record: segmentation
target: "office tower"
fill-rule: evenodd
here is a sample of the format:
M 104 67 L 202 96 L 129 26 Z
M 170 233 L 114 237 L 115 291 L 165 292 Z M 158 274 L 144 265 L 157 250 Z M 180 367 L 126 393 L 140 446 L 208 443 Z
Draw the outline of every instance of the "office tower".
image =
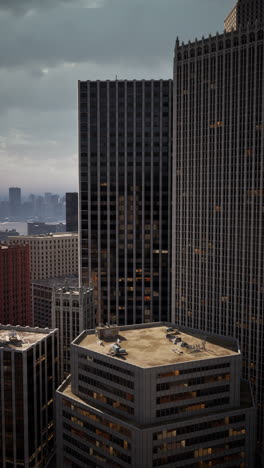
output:
M 59 328 L 59 369 L 60 383 L 70 374 L 70 343 L 84 330 L 93 328 L 94 324 L 93 295 L 93 289 L 86 287 L 76 288 L 78 287 L 70 287 L 65 284 L 63 285 L 65 286 L 53 288 L 52 297 L 52 328 Z
M 0 467 L 5 468 L 17 467 L 30 468 L 40 468 L 46 466 L 48 461 L 54 452 L 54 441 L 55 437 L 54 422 L 55 411 L 54 406 L 54 398 L 57 385 L 58 366 L 57 345 L 57 332 L 55 331 L 25 327 L 0 326 L 0 370 L 1 374 L 0 385 Z
M 9 213 L 11 218 L 16 218 L 20 216 L 21 202 L 21 188 L 9 188 Z
M 0 323 L 7 324 L 27 326 L 32 324 L 31 296 L 30 281 L 30 272 L 29 247 L 21 245 L 0 244 Z
M 222 34 L 186 44 L 176 42 L 174 72 L 174 116 L 172 253 L 172 320 L 180 324 L 212 332 L 236 337 L 240 344 L 243 357 L 243 376 L 251 382 L 259 413 L 258 440 L 263 442 L 264 426 L 264 352 L 263 343 L 264 323 L 263 319 L 264 301 L 264 260 L 263 188 L 264 98 L 263 26 L 256 23 L 229 33 Z
M 53 234 L 45 235 L 10 237 L 10 241 L 17 244 L 28 244 L 30 249 L 30 264 L 31 280 L 47 279 L 48 278 L 60 277 L 78 273 L 78 233 L 55 233 Z
M 66 193 L 66 231 L 69 232 L 78 232 L 78 193 L 76 192 L 72 193 Z
M 85 284 L 92 280 L 95 288 L 95 300 L 98 321 L 116 322 L 120 324 L 139 323 L 168 319 L 170 308 L 171 193 L 171 132 L 172 110 L 172 81 L 137 81 L 79 82 L 79 116 L 80 234 L 80 266 L 81 282 Z
M 233 30 L 237 30 L 238 28 L 247 26 L 247 24 L 255 24 L 257 20 L 257 22 L 262 23 L 264 18 L 263 0 L 239 0 L 227 17 L 224 24 L 226 32 L 229 32 Z
M 67 467 L 86 466 L 97 467 L 134 468 L 139 467 L 150 468 L 158 466 L 195 468 L 212 466 L 250 468 L 254 467 L 255 431 L 255 411 L 249 384 L 245 381 L 241 382 L 241 356 L 235 339 L 200 333 L 186 328 L 177 329 L 167 323 L 157 323 L 117 327 L 99 327 L 95 330 L 83 332 L 71 345 L 71 378 L 67 379 L 57 391 L 56 400 L 57 444 L 57 461 L 59 466 Z
M 46 328 L 52 328 L 52 297 L 53 291 L 65 287 L 78 288 L 78 275 L 70 275 L 66 277 L 50 278 L 42 280 L 34 280 L 31 282 L 32 294 L 32 306 L 33 324 L 35 327 Z

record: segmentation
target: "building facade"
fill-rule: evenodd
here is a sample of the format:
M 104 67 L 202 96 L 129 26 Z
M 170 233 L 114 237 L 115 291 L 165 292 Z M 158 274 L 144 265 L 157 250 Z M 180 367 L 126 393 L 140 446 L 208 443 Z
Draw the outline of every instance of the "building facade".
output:
M 239 468 L 253 468 L 255 443 L 255 410 L 248 382 L 241 382 L 241 356 L 235 339 L 200 334 L 189 329 L 172 327 L 167 323 L 151 324 L 99 328 L 95 331 L 84 332 L 71 344 L 71 360 L 72 374 L 57 391 L 57 461 L 59 466 L 74 467 L 151 468 L 160 466 L 197 468 L 215 466 Z
M 29 248 L 28 246 L 20 245 L 0 244 L 0 323 L 25 326 L 32 324 L 31 291 L 30 284 L 30 271 Z
M 80 233 L 80 265 L 81 283 L 86 284 L 93 282 L 95 290 L 95 302 L 98 322 L 103 321 L 123 324 L 149 322 L 157 320 L 167 320 L 170 309 L 171 192 L 171 133 L 172 111 L 172 81 L 137 81 L 79 82 L 79 161 L 80 191 L 79 195 Z
M 52 297 L 52 328 L 57 328 L 59 331 L 59 364 L 60 382 L 66 379 L 70 373 L 70 346 L 73 340 L 85 330 L 93 328 L 94 324 L 93 290 L 94 289 L 85 287 L 76 288 L 65 285 L 62 287 L 53 288 Z
M 66 231 L 69 232 L 78 232 L 78 195 L 77 191 L 72 193 L 66 193 Z
M 46 328 L 52 328 L 52 307 L 53 303 L 52 299 L 53 291 L 65 287 L 78 288 L 78 275 L 71 275 L 71 276 L 55 278 L 51 278 L 44 280 L 36 280 L 32 281 L 31 285 L 32 291 L 32 309 L 33 323 L 34 327 Z
M 28 468 L 44 468 L 54 452 L 55 431 L 54 426 L 54 398 L 58 380 L 57 332 L 55 331 L 25 327 L 0 326 L 0 372 L 1 376 L 0 383 L 0 467 L 5 468 L 17 467 Z
M 243 357 L 243 376 L 251 382 L 259 412 L 258 441 L 263 443 L 264 425 L 264 349 L 263 345 L 264 323 L 264 232 L 263 215 L 264 211 L 263 158 L 264 136 L 264 96 L 263 92 L 264 78 L 264 24 L 256 23 L 239 26 L 237 31 L 222 34 L 186 44 L 176 43 L 174 69 L 173 203 L 172 240 L 172 320 L 179 324 L 218 334 L 234 336 L 239 340 Z M 263 12 L 264 2 L 250 1 L 253 10 L 259 6 Z M 241 8 L 247 2 L 240 2 Z
M 65 277 L 72 274 L 78 274 L 78 233 L 54 233 L 54 234 L 30 236 L 9 237 L 11 242 L 17 244 L 28 244 L 30 251 L 30 265 L 31 279 L 32 281 L 58 277 Z
M 233 30 L 236 30 L 249 24 L 254 24 L 257 22 L 261 23 L 264 21 L 264 17 L 263 0 L 239 0 L 235 6 L 231 11 L 227 17 L 224 24 L 226 32 L 229 32 Z

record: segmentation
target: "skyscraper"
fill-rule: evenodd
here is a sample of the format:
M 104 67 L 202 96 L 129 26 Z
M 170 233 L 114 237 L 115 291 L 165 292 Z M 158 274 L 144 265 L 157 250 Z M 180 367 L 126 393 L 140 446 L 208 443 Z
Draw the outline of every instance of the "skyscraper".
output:
M 79 82 L 79 122 L 80 226 L 80 264 L 81 282 L 88 284 L 92 279 L 95 289 L 95 300 L 98 321 L 112 321 L 123 324 L 149 322 L 157 320 L 167 320 L 170 310 L 171 191 L 171 132 L 172 110 L 172 81 L 135 81 Z
M 30 468 L 41 468 L 46 466 L 54 450 L 55 433 L 54 422 L 55 417 L 54 398 L 58 382 L 58 359 L 57 334 L 56 330 L 38 329 L 27 327 L 0 326 L 0 461 L 0 467 L 5 468 L 17 467 Z
M 77 191 L 72 193 L 66 193 L 66 231 L 69 232 L 78 232 L 78 195 Z
M 32 324 L 31 296 L 30 279 L 30 270 L 29 247 L 24 245 L 13 245 L 0 243 L 0 323 L 25 326 Z
M 21 188 L 11 187 L 13 188 L 9 188 L 9 214 L 11 218 L 18 218 L 20 214 L 21 204 Z
M 263 340 L 264 328 L 264 198 L 264 165 L 263 158 L 264 136 L 264 62 L 263 25 L 255 21 L 254 11 L 263 12 L 264 2 L 252 1 L 237 3 L 243 12 L 247 11 L 245 25 L 242 21 L 243 13 L 237 30 L 185 44 L 176 43 L 174 69 L 174 94 L 173 161 L 172 308 L 173 320 L 177 323 L 206 331 L 237 337 L 240 344 L 243 357 L 243 376 L 251 381 L 259 412 L 258 441 L 263 441 L 264 425 L 264 344 Z

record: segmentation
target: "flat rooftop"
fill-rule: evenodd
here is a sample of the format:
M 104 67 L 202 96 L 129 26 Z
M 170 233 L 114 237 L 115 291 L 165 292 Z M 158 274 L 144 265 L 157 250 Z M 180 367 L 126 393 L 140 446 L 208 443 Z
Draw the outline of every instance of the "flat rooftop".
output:
M 44 333 L 35 331 L 21 331 L 15 327 L 11 329 L 0 329 L 0 349 L 16 349 L 22 351 L 26 350 L 38 342 L 47 337 L 48 333 Z M 14 329 L 15 333 L 12 333 Z
M 179 334 L 169 333 L 166 332 L 168 324 L 157 326 L 149 326 L 130 329 L 127 327 L 120 327 L 119 334 L 115 337 L 106 340 L 100 339 L 102 344 L 94 332 L 88 332 L 83 336 L 75 340 L 74 344 L 98 353 L 104 355 L 109 355 L 111 345 L 117 342 L 118 337 L 120 346 L 126 350 L 127 355 L 120 357 L 113 356 L 113 359 L 119 359 L 128 363 L 142 368 L 146 368 L 210 359 L 240 354 L 234 341 L 220 337 L 212 336 L 207 336 L 196 331 L 192 332 L 178 330 Z M 187 344 L 187 348 L 174 343 L 175 338 L 179 339 L 183 342 Z
M 33 280 L 32 283 L 33 285 L 37 285 L 49 287 L 65 287 L 66 285 L 69 287 L 78 287 L 78 275 L 70 275 L 68 276 L 51 278 L 39 280 L 40 279 Z
M 42 234 L 23 235 L 17 236 L 10 236 L 9 239 L 14 240 L 28 240 L 26 239 L 39 240 L 37 239 L 46 240 L 56 238 L 60 239 L 63 238 L 63 239 L 68 238 L 78 238 L 78 233 L 65 232 L 59 233 L 61 232 L 56 232 L 58 233 Z

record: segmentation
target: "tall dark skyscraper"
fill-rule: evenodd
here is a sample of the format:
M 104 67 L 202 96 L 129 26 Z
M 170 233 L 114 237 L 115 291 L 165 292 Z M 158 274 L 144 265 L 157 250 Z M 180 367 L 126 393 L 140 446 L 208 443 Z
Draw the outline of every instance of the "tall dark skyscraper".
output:
M 21 188 L 11 187 L 13 188 L 9 188 L 9 214 L 11 218 L 15 218 L 19 217 L 20 213 L 21 205 Z
M 66 231 L 69 232 L 78 232 L 78 195 L 77 191 L 72 193 L 66 193 Z
M 80 234 L 80 263 L 81 281 L 88 284 L 92 280 L 94 284 L 98 321 L 113 321 L 122 324 L 149 322 L 156 320 L 168 320 L 170 311 L 171 190 L 171 132 L 172 110 L 172 81 L 135 81 L 79 82 L 79 114 Z
M 245 23 L 240 22 L 237 30 L 186 44 L 176 42 L 174 72 L 174 136 L 173 163 L 172 308 L 173 320 L 180 324 L 211 332 L 238 337 L 243 357 L 243 375 L 251 382 L 259 413 L 258 440 L 263 442 L 264 402 L 264 228 L 264 156 L 264 63 L 263 24 L 257 23 L 253 13 L 258 11 L 257 6 L 263 11 L 264 3 L 252 0 L 248 2 L 239 2 L 238 7 L 248 7 Z

